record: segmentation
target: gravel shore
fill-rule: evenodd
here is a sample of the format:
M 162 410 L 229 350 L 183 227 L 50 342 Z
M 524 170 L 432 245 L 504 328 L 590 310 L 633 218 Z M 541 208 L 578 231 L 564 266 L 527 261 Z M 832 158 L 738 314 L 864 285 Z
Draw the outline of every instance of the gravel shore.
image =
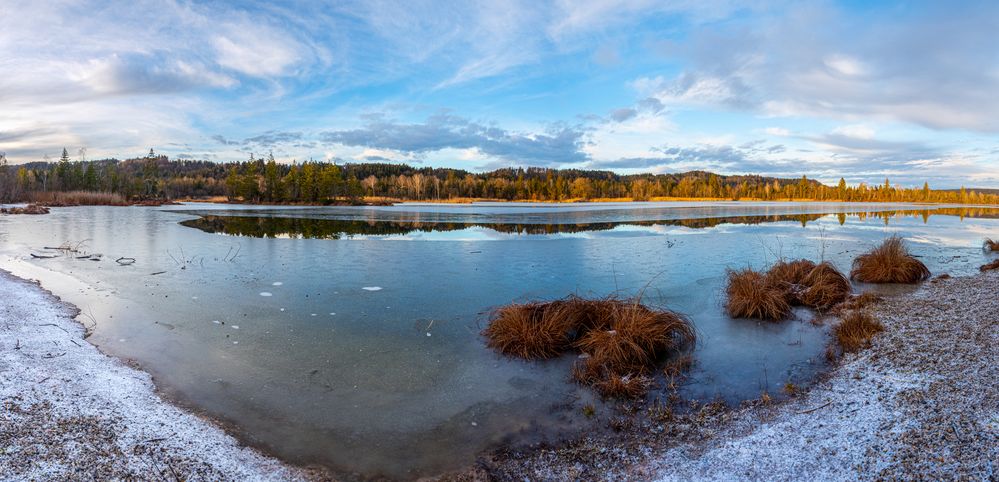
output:
M 997 480 L 999 471 L 999 271 L 968 277 L 933 281 L 913 293 L 889 298 L 872 309 L 886 327 L 868 350 L 845 356 L 838 367 L 807 391 L 779 404 L 757 401 L 736 409 L 707 404 L 683 415 L 664 414 L 619 421 L 622 429 L 615 434 L 595 436 L 559 446 L 504 450 L 483 456 L 477 467 L 444 478 L 516 480 L 763 480 L 854 480 L 858 479 Z M 83 339 L 84 328 L 73 319 L 76 311 L 36 285 L 0 272 L 0 480 L 154 479 L 213 480 L 291 480 L 325 478 L 326 474 L 291 467 L 241 445 L 213 423 L 178 408 L 158 396 L 149 376 L 101 353 Z

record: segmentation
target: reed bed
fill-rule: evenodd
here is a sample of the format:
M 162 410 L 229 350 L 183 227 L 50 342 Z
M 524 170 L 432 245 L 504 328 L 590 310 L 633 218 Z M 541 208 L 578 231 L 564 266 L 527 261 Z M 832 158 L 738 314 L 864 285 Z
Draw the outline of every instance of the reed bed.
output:
M 686 317 L 668 310 L 656 310 L 644 305 L 640 301 L 614 298 L 592 299 L 571 296 L 561 300 L 507 305 L 494 311 L 487 327 L 483 332 L 489 346 L 507 355 L 530 359 L 546 359 L 556 357 L 570 350 L 581 351 L 580 360 L 573 366 L 573 377 L 580 383 L 591 386 L 606 397 L 635 398 L 644 394 L 652 382 L 651 376 L 660 360 L 681 350 L 695 341 L 696 335 L 693 326 Z
M 79 191 L 59 192 L 46 191 L 48 192 L 34 192 L 30 194 L 31 202 L 52 207 L 98 205 L 123 206 L 129 205 L 128 201 L 120 194 L 107 192 Z
M 36 215 L 49 214 L 49 208 L 35 204 L 29 204 L 29 205 L 22 207 L 0 208 L 0 214 L 19 214 Z
M 849 278 L 868 283 L 905 283 L 910 284 L 917 283 L 926 279 L 930 276 L 930 271 L 923 263 L 910 254 L 902 238 L 895 236 L 890 236 L 881 245 L 855 259 Z

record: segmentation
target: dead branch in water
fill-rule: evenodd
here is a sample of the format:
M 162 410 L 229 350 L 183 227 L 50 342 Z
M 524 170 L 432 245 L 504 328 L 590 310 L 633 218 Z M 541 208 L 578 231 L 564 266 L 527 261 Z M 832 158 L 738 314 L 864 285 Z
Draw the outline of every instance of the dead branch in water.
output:
M 130 265 L 135 263 L 136 262 L 135 258 L 127 257 L 121 257 L 115 260 L 119 265 Z
M 33 253 L 31 253 L 31 257 L 38 259 L 51 259 L 57 257 L 54 255 L 41 255 Z

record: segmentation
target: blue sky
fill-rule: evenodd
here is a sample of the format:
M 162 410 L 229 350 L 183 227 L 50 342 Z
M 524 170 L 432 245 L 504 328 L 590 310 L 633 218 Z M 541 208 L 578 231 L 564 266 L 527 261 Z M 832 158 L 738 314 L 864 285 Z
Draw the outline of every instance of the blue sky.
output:
M 825 181 L 882 182 L 885 177 L 906 185 L 999 187 L 999 2 L 956 2 L 616 1 L 473 1 L 254 2 L 3 0 L 0 13 L 0 149 L 14 163 L 58 157 L 64 145 L 75 158 L 133 157 L 153 148 L 172 157 L 226 161 L 272 154 L 280 160 L 333 159 L 343 162 L 386 161 L 481 170 L 518 165 L 608 169 L 623 173 L 704 170 L 786 176 L 808 175 Z

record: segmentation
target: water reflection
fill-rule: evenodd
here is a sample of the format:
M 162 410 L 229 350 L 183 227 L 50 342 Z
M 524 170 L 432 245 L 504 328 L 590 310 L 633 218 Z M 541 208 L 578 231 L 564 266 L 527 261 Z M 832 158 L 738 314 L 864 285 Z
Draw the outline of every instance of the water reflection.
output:
M 797 222 L 804 228 L 809 223 L 830 215 L 825 213 L 725 216 L 684 219 L 670 219 L 575 223 L 534 221 L 536 222 L 440 221 L 433 218 L 428 220 L 422 213 L 411 213 L 401 219 L 349 219 L 302 217 L 290 217 L 286 214 L 253 216 L 204 214 L 200 218 L 181 222 L 183 225 L 211 233 L 262 238 L 324 239 L 336 240 L 358 236 L 404 236 L 416 233 L 448 232 L 482 228 L 509 235 L 546 235 L 606 231 L 623 226 L 677 226 L 694 229 L 710 228 L 725 224 L 748 225 L 781 222 Z M 893 218 L 910 217 L 920 219 L 927 224 L 932 215 L 956 216 L 960 218 L 999 218 L 999 208 L 942 208 L 938 209 L 842 212 L 834 215 L 840 225 L 844 225 L 850 216 L 861 221 L 881 219 L 886 226 Z

